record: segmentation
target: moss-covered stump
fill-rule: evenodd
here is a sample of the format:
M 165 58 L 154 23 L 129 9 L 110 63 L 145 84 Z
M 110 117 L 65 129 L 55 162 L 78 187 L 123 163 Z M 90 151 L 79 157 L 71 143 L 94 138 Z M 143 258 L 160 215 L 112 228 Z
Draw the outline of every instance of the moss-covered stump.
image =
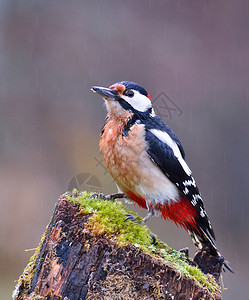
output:
M 60 197 L 51 220 L 41 240 L 40 244 L 20 278 L 13 294 L 14 299 L 107 299 L 221 299 L 220 289 L 211 275 L 205 275 L 196 267 L 190 264 L 184 254 L 174 250 L 159 241 L 157 245 L 152 245 L 148 228 L 131 221 L 124 222 L 125 216 L 129 211 L 118 201 L 110 201 L 91 199 L 86 192 L 78 194 L 75 190 L 73 194 L 66 193 Z

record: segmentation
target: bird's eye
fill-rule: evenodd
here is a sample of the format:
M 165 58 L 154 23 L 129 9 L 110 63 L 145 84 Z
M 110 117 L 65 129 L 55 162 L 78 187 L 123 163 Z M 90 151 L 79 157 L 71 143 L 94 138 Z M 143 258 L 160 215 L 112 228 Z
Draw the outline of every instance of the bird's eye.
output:
M 128 90 L 126 93 L 127 96 L 131 98 L 134 96 L 134 92 L 132 90 Z

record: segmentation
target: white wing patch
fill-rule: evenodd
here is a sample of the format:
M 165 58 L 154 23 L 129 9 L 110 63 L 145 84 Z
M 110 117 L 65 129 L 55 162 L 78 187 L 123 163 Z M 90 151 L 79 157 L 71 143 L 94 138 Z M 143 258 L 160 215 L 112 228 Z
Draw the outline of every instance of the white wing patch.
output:
M 173 141 L 173 140 L 166 132 L 158 130 L 159 129 L 151 129 L 150 131 L 159 139 L 163 142 L 165 143 L 172 149 L 175 156 L 178 160 L 185 172 L 189 177 L 192 173 L 190 169 L 185 161 L 182 156 L 179 148 L 175 141 Z

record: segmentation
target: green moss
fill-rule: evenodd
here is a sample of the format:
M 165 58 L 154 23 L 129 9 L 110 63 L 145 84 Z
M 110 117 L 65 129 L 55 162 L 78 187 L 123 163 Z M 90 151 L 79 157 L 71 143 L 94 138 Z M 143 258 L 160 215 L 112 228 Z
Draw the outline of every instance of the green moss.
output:
M 138 215 L 130 211 L 119 201 L 109 201 L 89 198 L 90 194 L 86 192 L 79 193 L 76 189 L 73 192 L 73 196 L 67 195 L 68 200 L 80 205 L 82 214 L 92 214 L 87 225 L 90 226 L 93 233 L 97 235 L 106 234 L 112 239 L 115 239 L 120 246 L 129 245 L 134 245 L 144 252 L 161 259 L 168 264 L 175 268 L 179 272 L 179 276 L 185 276 L 195 281 L 199 285 L 212 291 L 220 291 L 219 287 L 212 276 L 208 276 L 202 273 L 199 268 L 189 265 L 184 254 L 169 247 L 164 243 L 159 240 L 157 245 L 152 245 L 151 237 L 149 235 L 150 231 L 147 226 L 142 226 L 138 224 L 141 219 Z M 125 216 L 130 213 L 137 217 L 138 222 L 128 221 L 124 222 Z
M 110 237 L 114 236 L 118 238 L 117 242 L 123 245 L 133 244 L 140 248 L 144 250 L 148 250 L 151 245 L 151 238 L 149 235 L 149 229 L 145 226 L 141 226 L 136 222 L 128 221 L 124 221 L 126 214 L 130 213 L 123 204 L 119 201 L 109 201 L 94 199 L 89 199 L 89 195 L 85 192 L 82 192 L 77 198 L 68 196 L 68 200 L 72 201 L 73 203 L 81 205 L 81 213 L 86 214 L 93 213 L 89 220 L 89 226 L 92 226 L 96 234 L 102 234 L 104 233 L 109 234 Z M 138 222 L 142 220 L 138 215 L 134 214 L 137 218 Z
M 27 251 L 35 251 L 33 255 L 31 256 L 30 261 L 25 268 L 23 272 L 23 273 L 18 280 L 17 286 L 13 292 L 13 299 L 16 299 L 18 295 L 20 290 L 29 290 L 33 277 L 35 269 L 35 264 L 39 254 L 45 238 L 45 231 L 42 236 L 39 244 L 37 248 L 26 250 Z

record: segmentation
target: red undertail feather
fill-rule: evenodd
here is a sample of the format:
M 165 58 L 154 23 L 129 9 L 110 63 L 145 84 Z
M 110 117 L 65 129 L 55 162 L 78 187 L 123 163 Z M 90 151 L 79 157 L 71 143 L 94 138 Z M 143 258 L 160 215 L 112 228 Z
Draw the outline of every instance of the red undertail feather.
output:
M 198 232 L 200 231 L 197 228 L 196 223 L 197 213 L 195 209 L 187 199 L 183 197 L 184 198 L 181 198 L 179 202 L 173 202 L 170 204 L 162 204 L 156 205 L 155 209 L 161 211 L 161 215 L 165 220 L 169 219 L 176 223 L 177 226 L 180 226 L 187 230 L 188 230 L 192 231 L 193 229 Z M 127 196 L 135 202 L 141 208 L 147 209 L 146 200 L 142 197 L 130 191 L 126 191 Z
M 125 192 L 128 197 L 137 203 L 140 208 L 142 208 L 147 209 L 146 202 L 145 198 L 142 197 L 130 191 L 127 191 Z
M 179 225 L 187 230 L 191 230 L 194 229 L 198 231 L 195 220 L 197 216 L 197 213 L 195 209 L 191 204 L 186 198 L 181 198 L 179 202 L 173 202 L 170 204 L 160 204 L 159 207 L 160 211 L 161 209 L 162 217 L 165 219 L 170 219 L 174 222 L 175 222 L 177 226 Z

